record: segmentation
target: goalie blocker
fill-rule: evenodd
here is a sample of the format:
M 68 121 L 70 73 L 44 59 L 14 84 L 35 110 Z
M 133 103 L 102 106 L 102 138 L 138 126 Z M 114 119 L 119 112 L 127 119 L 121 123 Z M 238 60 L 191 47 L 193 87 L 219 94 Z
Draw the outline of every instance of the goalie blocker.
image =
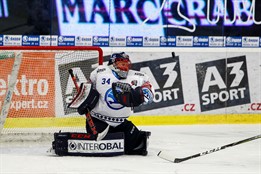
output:
M 108 133 L 102 140 L 98 141 L 95 140 L 96 137 L 94 135 L 85 133 L 63 132 L 60 132 L 58 133 L 54 133 L 54 140 L 52 143 L 52 151 L 56 154 L 60 156 L 114 156 L 123 155 L 124 153 L 124 135 L 122 132 L 114 133 Z

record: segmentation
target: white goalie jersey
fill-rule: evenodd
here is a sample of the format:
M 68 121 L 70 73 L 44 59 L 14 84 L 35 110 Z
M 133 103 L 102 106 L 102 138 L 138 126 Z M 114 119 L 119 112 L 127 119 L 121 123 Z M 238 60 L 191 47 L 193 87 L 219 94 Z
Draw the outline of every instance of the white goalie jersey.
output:
M 132 111 L 132 107 L 126 107 L 119 103 L 117 101 L 113 94 L 112 87 L 112 83 L 119 81 L 125 83 L 129 83 L 133 89 L 146 83 L 149 83 L 149 77 L 145 74 L 139 71 L 129 70 L 128 75 L 126 79 L 118 79 L 114 73 L 109 67 L 104 65 L 101 65 L 95 69 L 90 75 L 90 79 L 94 87 L 100 94 L 98 102 L 91 112 L 91 116 L 107 122 L 109 125 L 114 127 L 122 123 L 127 118 L 131 115 Z M 154 92 L 153 88 L 149 90 L 143 90 L 144 98 L 144 104 L 152 102 L 154 96 Z

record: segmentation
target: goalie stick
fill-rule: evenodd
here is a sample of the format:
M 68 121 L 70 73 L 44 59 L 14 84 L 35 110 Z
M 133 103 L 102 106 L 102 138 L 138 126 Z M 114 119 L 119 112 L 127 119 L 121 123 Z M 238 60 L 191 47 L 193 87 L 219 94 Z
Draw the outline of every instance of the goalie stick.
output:
M 174 163 L 178 163 L 189 160 L 190 159 L 196 158 L 202 156 L 215 152 L 222 150 L 226 148 L 238 145 L 244 143 L 261 138 L 261 134 L 259 135 L 254 136 L 250 138 L 249 138 L 239 141 L 225 145 L 203 152 L 193 155 L 182 158 L 175 158 L 174 156 L 170 155 L 166 152 L 162 151 L 159 152 L 157 156 L 158 156 L 163 159 Z
M 87 121 L 87 122 L 91 129 L 93 134 L 94 135 L 96 136 L 96 140 L 98 141 L 103 139 L 107 134 L 109 129 L 109 124 L 103 132 L 99 133 L 97 131 L 94 123 L 91 117 L 90 112 L 89 112 L 85 114 Z M 68 69 L 70 70 L 68 71 L 71 77 L 76 88 L 76 89 L 78 93 L 80 89 L 77 83 L 77 80 L 74 74 L 72 69 Z

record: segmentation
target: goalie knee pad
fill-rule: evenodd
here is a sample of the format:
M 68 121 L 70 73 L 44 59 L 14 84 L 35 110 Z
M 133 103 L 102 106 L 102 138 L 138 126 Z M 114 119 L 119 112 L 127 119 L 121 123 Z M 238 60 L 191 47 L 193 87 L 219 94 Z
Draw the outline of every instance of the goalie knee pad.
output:
M 60 132 L 58 133 L 54 133 L 54 140 L 52 143 L 52 148 L 55 153 L 56 154 L 60 156 L 114 156 L 123 155 L 124 153 L 124 135 L 122 132 L 114 133 L 108 133 L 105 138 L 99 141 L 94 140 L 96 137 L 91 134 L 82 133 Z

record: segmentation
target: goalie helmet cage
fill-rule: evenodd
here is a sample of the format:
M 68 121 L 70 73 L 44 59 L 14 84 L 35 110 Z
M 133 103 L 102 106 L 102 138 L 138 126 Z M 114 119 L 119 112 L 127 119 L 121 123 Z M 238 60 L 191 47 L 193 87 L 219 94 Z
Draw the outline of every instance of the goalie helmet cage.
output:
M 67 106 L 76 94 L 76 90 L 72 80 L 68 72 L 69 69 L 73 69 L 79 83 L 87 81 L 92 70 L 103 63 L 103 52 L 100 47 L 86 46 L 2 46 L 0 49 L 0 108 L 1 112 L 0 119 L 1 140 L 4 137 L 14 137 L 9 135 L 51 135 L 55 132 L 60 131 L 85 131 L 85 117 L 77 114 L 76 110 L 67 108 Z

